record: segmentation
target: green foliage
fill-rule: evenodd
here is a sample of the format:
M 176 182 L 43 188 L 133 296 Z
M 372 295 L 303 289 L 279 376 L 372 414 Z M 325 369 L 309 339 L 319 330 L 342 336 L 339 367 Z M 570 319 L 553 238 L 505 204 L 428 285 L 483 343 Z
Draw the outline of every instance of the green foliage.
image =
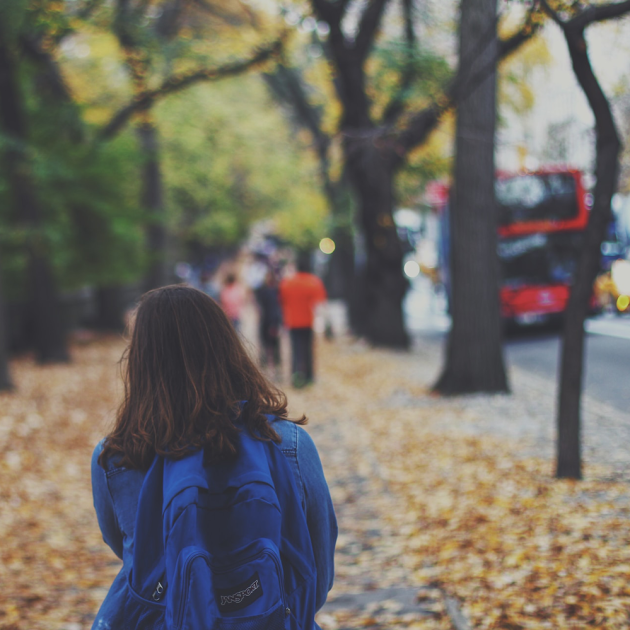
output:
M 244 237 L 252 222 L 273 217 L 280 235 L 295 243 L 311 245 L 323 236 L 326 205 L 319 190 L 315 160 L 292 138 L 279 110 L 269 99 L 264 86 L 258 77 L 245 76 L 210 85 L 200 85 L 165 101 L 156 110 L 162 138 L 162 150 L 169 220 L 173 233 L 188 246 L 217 247 L 235 245 Z
M 452 70 L 445 58 L 430 50 L 421 48 L 410 48 L 407 43 L 398 41 L 386 41 L 376 47 L 371 61 L 372 67 L 370 86 L 370 93 L 374 102 L 374 114 L 380 118 L 383 114 L 386 107 L 394 98 L 404 103 L 404 111 L 413 112 L 440 98 L 453 74 Z M 396 200 L 398 205 L 415 207 L 419 202 L 420 194 L 428 182 L 448 175 L 451 168 L 451 124 L 441 124 L 440 130 L 433 134 L 427 142 L 410 153 L 396 176 Z M 401 90 L 403 78 L 407 73 L 412 77 L 407 87 Z M 400 122 L 406 122 L 406 116 L 402 115 Z
M 545 69 L 552 62 L 552 57 L 545 40 L 538 36 L 524 44 L 518 54 L 508 58 L 499 66 L 499 86 L 498 97 L 500 105 L 500 124 L 506 124 L 501 112 L 508 111 L 519 117 L 523 117 L 532 110 L 535 102 L 535 95 L 532 88 L 533 74 L 541 69 Z
M 57 43 L 74 29 L 72 9 L 77 9 L 74 4 L 44 0 L 29 3 L 25 0 L 10 0 L 2 3 L 1 14 L 12 50 L 21 103 L 24 108 L 20 115 L 26 123 L 27 139 L 22 141 L 0 136 L 0 155 L 4 156 L 9 148 L 22 152 L 22 168 L 27 169 L 41 215 L 40 225 L 36 228 L 27 225 L 13 198 L 5 169 L 0 169 L 0 251 L 5 291 L 11 298 L 23 298 L 27 291 L 28 245 L 39 248 L 51 261 L 61 288 L 70 290 L 86 285 L 105 285 L 134 279 L 142 272 L 143 218 L 138 209 L 138 155 L 131 137 L 122 137 L 109 145 L 93 145 L 89 140 L 92 133 L 83 120 L 81 108 L 64 89 L 52 68 Z M 40 49 L 37 55 L 24 53 L 24 38 Z
M 26 16 L 26 4 L 25 0 L 3 0 L 0 4 L 0 21 L 3 31 L 3 35 L 10 44 L 15 44 L 19 35 L 22 30 Z
M 59 159 L 59 150 L 43 157 L 41 184 L 57 236 L 53 258 L 64 286 L 75 287 L 90 284 L 99 286 L 135 280 L 143 270 L 144 217 L 138 207 L 138 158 L 135 147 L 129 137 L 123 137 L 116 142 L 95 146 L 69 146 L 62 163 Z
M 91 0 L 1 0 L 0 15 L 10 27 L 10 40 L 18 56 L 20 89 L 24 98 L 28 140 L 20 148 L 43 215 L 40 229 L 27 228 L 12 198 L 5 171 L 0 168 L 0 258 L 6 294 L 14 298 L 24 297 L 27 285 L 28 244 L 36 243 L 51 260 L 62 289 L 123 283 L 136 279 L 146 269 L 145 231 L 150 219 L 140 208 L 140 184 L 142 159 L 132 127 L 111 142 L 97 142 L 97 131 L 119 107 L 130 101 L 135 90 L 155 87 L 166 75 L 247 56 L 278 25 L 259 23 L 253 28 L 247 9 L 222 0 L 207 0 L 213 11 L 188 4 L 176 30 L 160 17 L 174 2 L 130 3 L 133 11 L 117 22 L 115 3 L 95 3 L 88 22 L 82 17 Z M 294 137 L 258 78 L 244 77 L 221 84 L 202 85 L 165 99 L 155 109 L 155 121 L 162 140 L 161 154 L 168 223 L 175 245 L 214 247 L 237 245 L 253 222 L 272 217 L 281 236 L 300 244 L 313 245 L 324 233 L 326 207 L 318 187 L 317 165 Z M 24 33 L 48 56 L 46 62 L 25 54 L 19 40 Z M 50 82 L 53 65 L 57 64 L 66 89 L 61 91 Z M 134 43 L 124 49 L 120 35 L 124 31 Z M 0 138 L 0 154 L 5 152 L 9 140 Z
M 432 134 L 427 142 L 410 153 L 406 162 L 397 174 L 396 183 L 397 204 L 406 207 L 417 207 L 420 203 L 421 195 L 429 182 L 449 177 L 452 169 L 452 156 L 450 152 L 453 122 L 452 116 L 447 116 L 438 129 Z
M 331 140 L 326 165 L 334 188 L 340 188 L 344 160 L 340 137 L 337 133 L 340 121 L 341 109 L 333 84 L 335 78 L 316 38 L 305 38 L 300 42 L 294 42 L 288 73 L 277 71 L 268 77 L 275 97 L 290 111 L 292 123 L 304 130 L 313 147 L 312 127 L 317 127 Z M 413 112 L 441 96 L 453 73 L 446 59 L 432 50 L 421 48 L 410 48 L 406 42 L 387 39 L 376 45 L 366 65 L 366 90 L 372 104 L 373 120 L 381 120 L 389 104 L 393 101 L 400 102 L 402 114 L 397 124 L 405 124 L 409 112 Z M 449 125 L 443 125 L 439 133 L 435 134 L 425 147 L 412 152 L 397 175 L 396 182 L 397 203 L 412 205 L 416 203 L 427 181 L 445 176 L 450 170 L 452 136 Z M 342 227 L 351 230 L 354 226 L 352 203 L 341 203 L 349 210 L 342 216 L 333 216 L 328 223 L 331 231 Z M 292 90 L 287 87 L 291 77 L 300 84 Z M 303 100 L 298 102 L 296 92 L 302 92 Z M 335 207 L 332 212 L 337 215 L 338 211 Z M 313 49 L 320 54 L 313 55 Z
M 375 114 L 379 118 L 386 104 L 396 95 L 405 101 L 407 109 L 413 110 L 442 95 L 447 84 L 453 73 L 445 58 L 428 49 L 420 48 L 411 48 L 405 42 L 395 41 L 387 41 L 375 47 L 371 62 L 372 70 L 369 91 L 375 105 Z M 408 72 L 414 77 L 407 88 L 399 92 L 400 78 Z
M 129 137 L 124 136 L 114 143 L 94 147 L 86 144 L 77 144 L 66 141 L 43 142 L 50 139 L 47 133 L 35 134 L 34 143 L 29 148 L 32 178 L 43 214 L 43 226 L 40 234 L 29 233 L 23 226 L 14 209 L 5 173 L 0 171 L 0 231 L 3 235 L 1 243 L 3 272 L 7 294 L 14 297 L 22 297 L 26 285 L 25 274 L 27 259 L 25 246 L 28 240 L 37 239 L 50 257 L 62 289 L 73 289 L 87 285 L 105 285 L 133 280 L 143 271 L 143 217 L 137 207 L 137 155 Z

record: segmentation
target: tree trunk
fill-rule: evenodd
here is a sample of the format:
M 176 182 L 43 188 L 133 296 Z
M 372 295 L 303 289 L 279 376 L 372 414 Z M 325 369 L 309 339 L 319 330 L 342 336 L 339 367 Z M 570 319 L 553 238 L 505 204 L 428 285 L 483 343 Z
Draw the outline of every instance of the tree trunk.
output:
M 34 182 L 27 157 L 23 149 L 28 139 L 24 104 L 19 90 L 14 58 L 0 23 L 0 125 L 6 135 L 13 141 L 14 145 L 7 150 L 5 163 L 10 187 L 18 218 L 25 226 L 29 235 L 27 247 L 29 259 L 28 270 L 34 329 L 34 343 L 37 359 L 41 362 L 64 362 L 69 358 L 62 314 L 51 263 L 48 259 L 44 240 L 41 208 L 35 192 Z
M 142 182 L 142 204 L 149 217 L 146 239 L 149 258 L 149 268 L 145 278 L 144 287 L 146 291 L 164 286 L 169 283 L 169 275 L 167 269 L 167 236 L 165 224 L 162 181 L 159 158 L 159 142 L 157 129 L 152 122 L 144 122 L 138 126 L 138 133 L 143 159 Z
M 99 287 L 96 291 L 96 318 L 94 324 L 98 329 L 118 332 L 124 330 L 125 326 L 125 312 L 126 308 L 124 287 L 117 285 Z
M 502 329 L 499 298 L 499 263 L 497 255 L 497 215 L 494 188 L 495 173 L 494 150 L 496 115 L 496 69 L 468 96 L 461 101 L 457 110 L 454 182 L 450 204 L 452 299 L 451 305 L 452 327 L 448 340 L 445 367 L 434 389 L 443 394 L 460 394 L 474 392 L 503 392 L 508 390 L 502 350 Z M 460 62 L 486 64 L 496 53 L 496 0 L 463 0 L 461 6 L 460 37 Z M 485 54 L 478 53 L 485 45 Z
M 409 284 L 402 274 L 403 250 L 393 219 L 394 193 L 394 172 L 393 161 L 386 151 L 374 146 L 371 140 L 347 136 L 345 141 L 346 165 L 349 179 L 355 191 L 365 239 L 366 261 L 364 281 L 365 299 L 364 305 L 365 320 L 362 325 L 364 335 L 373 345 L 407 349 L 409 345 L 409 338 L 404 325 L 402 303 Z
M 1 277 L 1 269 L 0 271 L 0 391 L 12 389 L 13 385 L 10 376 L 7 331 Z
M 326 283 L 328 295 L 330 299 L 340 299 L 348 303 L 354 275 L 354 254 L 352 234 L 346 226 L 333 228 L 332 237 L 335 244 L 335 250 L 331 255 L 326 276 Z
M 335 249 L 331 256 L 326 280 L 329 297 L 333 299 L 343 299 L 348 303 L 354 276 L 354 255 L 353 226 L 354 212 L 352 196 L 345 174 L 339 181 L 333 182 L 328 176 L 328 171 L 323 170 L 327 163 L 321 167 L 323 186 L 327 198 L 332 220 L 332 232 L 331 236 L 335 244 Z
M 583 376 L 584 341 L 584 322 L 589 313 L 593 284 L 601 265 L 601 243 L 605 238 L 608 224 L 612 218 L 611 201 L 616 188 L 619 168 L 618 157 L 621 145 L 609 104 L 595 76 L 589 61 L 588 52 L 582 29 L 574 33 L 565 27 L 564 31 L 572 61 L 574 72 L 588 100 L 595 118 L 596 136 L 596 181 L 593 206 L 590 215 L 584 242 L 568 304 L 561 353 L 561 364 L 557 424 L 557 478 L 581 479 L 581 396 Z

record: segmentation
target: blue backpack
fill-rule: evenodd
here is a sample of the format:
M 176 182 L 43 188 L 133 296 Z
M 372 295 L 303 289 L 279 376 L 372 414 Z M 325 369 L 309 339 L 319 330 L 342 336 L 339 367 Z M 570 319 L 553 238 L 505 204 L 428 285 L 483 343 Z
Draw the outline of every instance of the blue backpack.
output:
M 125 610 L 126 628 L 136 630 L 309 630 L 314 629 L 316 571 L 311 541 L 292 470 L 276 443 L 256 440 L 242 429 L 236 459 L 216 464 L 205 464 L 203 450 L 196 450 L 180 461 L 157 456 L 146 476 L 140 494 L 136 521 L 133 566 L 129 576 Z

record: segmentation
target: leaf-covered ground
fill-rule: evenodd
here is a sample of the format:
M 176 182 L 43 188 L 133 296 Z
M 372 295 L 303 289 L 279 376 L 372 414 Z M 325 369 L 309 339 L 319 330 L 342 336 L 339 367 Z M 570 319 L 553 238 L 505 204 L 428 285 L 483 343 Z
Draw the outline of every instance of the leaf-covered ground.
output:
M 630 490 L 627 484 L 608 481 L 606 467 L 587 468 L 587 481 L 579 483 L 553 481 L 551 462 L 532 458 L 522 443 L 491 435 L 474 435 L 461 431 L 465 404 L 432 399 L 414 370 L 424 357 L 369 350 L 346 341 L 318 345 L 318 383 L 307 390 L 288 390 L 292 414 L 306 412 L 327 473 L 340 522 L 336 585 L 318 621 L 326 630 L 360 628 L 452 628 L 445 606 L 447 596 L 456 600 L 474 628 L 626 628 L 630 626 Z M 88 627 L 120 563 L 101 540 L 92 507 L 89 474 L 91 449 L 106 432 L 120 397 L 117 362 L 124 346 L 112 337 L 73 347 L 73 364 L 41 367 L 23 358 L 12 364 L 17 392 L 0 396 L 0 628 L 16 630 L 82 630 Z M 411 396 L 418 405 L 406 404 Z
M 74 348 L 72 364 L 61 366 L 36 366 L 31 360 L 21 359 L 12 364 L 12 375 L 18 391 L 12 394 L 0 394 L 0 507 L 0 628 L 26 630 L 79 630 L 88 626 L 118 568 L 118 561 L 102 541 L 92 507 L 90 476 L 90 458 L 93 447 L 104 434 L 120 394 L 117 364 L 123 347 L 118 340 L 105 340 Z

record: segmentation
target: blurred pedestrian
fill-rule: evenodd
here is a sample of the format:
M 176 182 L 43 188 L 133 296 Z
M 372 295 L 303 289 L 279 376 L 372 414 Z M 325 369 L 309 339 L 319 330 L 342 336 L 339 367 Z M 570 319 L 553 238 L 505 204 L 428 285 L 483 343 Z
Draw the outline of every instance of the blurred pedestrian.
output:
M 294 387 L 300 387 L 312 383 L 314 378 L 313 325 L 316 307 L 328 298 L 322 281 L 311 272 L 310 257 L 305 254 L 298 256 L 297 267 L 297 273 L 290 277 L 284 278 L 280 284 L 279 291 L 284 324 L 289 330 L 292 358 L 292 379 Z
M 273 271 L 268 270 L 263 283 L 254 293 L 259 306 L 259 335 L 261 350 L 261 366 L 266 367 L 274 366 L 276 379 L 280 379 L 281 356 L 280 351 L 280 328 L 282 324 L 282 314 L 279 299 L 278 281 Z
M 245 268 L 245 280 L 250 289 L 254 291 L 260 288 L 264 284 L 269 266 L 264 256 L 257 254 L 254 258 Z
M 240 330 L 242 314 L 245 304 L 246 298 L 244 289 L 237 280 L 237 276 L 233 273 L 228 273 L 225 279 L 224 285 L 220 293 L 220 303 L 224 311 L 236 329 Z
M 213 299 L 218 302 L 220 301 L 220 290 L 215 280 L 211 271 L 207 269 L 203 269 L 200 275 L 199 288 Z

